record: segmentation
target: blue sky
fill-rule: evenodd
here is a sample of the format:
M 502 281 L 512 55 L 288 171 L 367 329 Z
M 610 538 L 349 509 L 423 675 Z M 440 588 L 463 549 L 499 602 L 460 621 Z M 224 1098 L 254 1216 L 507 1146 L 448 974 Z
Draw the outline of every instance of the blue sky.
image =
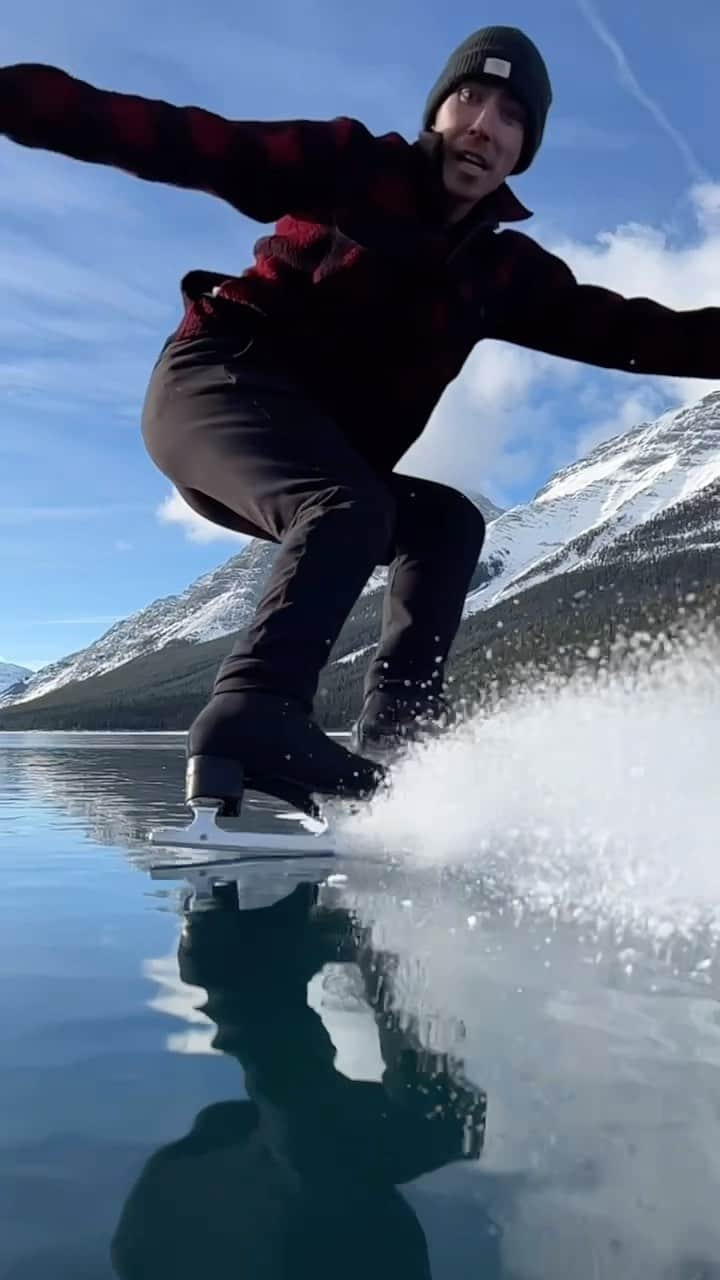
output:
M 195 1 L 129 0 L 101 11 L 95 0 L 28 0 L 6 8 L 0 24 L 4 61 L 54 64 L 100 86 L 209 107 L 235 118 L 273 119 L 354 115 L 379 134 L 393 128 L 413 138 L 426 94 L 451 49 L 477 26 L 498 21 L 521 26 L 541 45 L 551 72 L 556 98 L 542 153 L 515 189 L 537 214 L 526 230 L 566 256 L 581 277 L 680 306 L 708 305 L 720 299 L 720 194 L 718 156 L 720 9 L 714 0 L 636 0 L 507 0 L 499 6 L 410 4 L 405 0 L 370 0 L 349 7 L 330 0 L 282 0 L 255 6 L 217 0 L 202 15 Z M 0 657 L 35 667 L 89 644 L 116 619 L 179 589 L 235 552 L 239 545 L 192 520 L 144 453 L 138 425 L 147 378 L 159 347 L 179 317 L 179 279 L 190 266 L 240 272 L 261 229 L 210 197 L 144 183 L 122 174 L 0 141 L 0 558 L 4 603 L 0 627 Z M 604 374 L 495 344 L 483 344 L 442 402 L 427 433 L 402 466 L 483 491 L 503 506 L 529 498 L 555 468 L 579 456 L 596 441 L 707 390 L 710 385 Z

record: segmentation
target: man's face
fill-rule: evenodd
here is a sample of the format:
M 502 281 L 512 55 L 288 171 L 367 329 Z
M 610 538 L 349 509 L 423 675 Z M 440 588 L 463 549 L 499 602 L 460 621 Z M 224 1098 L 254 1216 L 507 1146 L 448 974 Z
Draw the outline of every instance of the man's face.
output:
M 526 114 L 524 107 L 507 89 L 494 83 L 468 80 L 443 102 L 438 111 L 433 127 L 444 139 L 443 181 L 451 200 L 451 221 L 457 220 L 474 204 L 497 189 L 513 171 L 520 157 L 525 136 Z

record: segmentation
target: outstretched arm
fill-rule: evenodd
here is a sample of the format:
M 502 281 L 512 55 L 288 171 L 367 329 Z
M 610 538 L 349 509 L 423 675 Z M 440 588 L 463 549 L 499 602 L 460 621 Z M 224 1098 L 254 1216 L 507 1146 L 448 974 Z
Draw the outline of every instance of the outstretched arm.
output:
M 345 176 L 361 162 L 376 140 L 361 123 L 345 117 L 326 122 L 295 121 L 266 123 L 233 121 L 193 106 L 179 107 L 161 101 L 99 89 L 56 68 L 37 64 L 22 64 L 0 68 L 0 132 L 19 144 L 125 170 L 147 180 L 204 191 L 224 199 L 247 216 L 262 222 L 274 221 L 288 212 L 332 210 Z
M 645 374 L 707 378 L 720 378 L 720 308 L 676 311 L 645 298 L 628 298 L 607 289 L 578 283 L 568 265 L 522 234 L 507 232 L 513 239 L 511 247 L 512 273 L 507 296 L 486 335 L 540 351 L 607 368 Z

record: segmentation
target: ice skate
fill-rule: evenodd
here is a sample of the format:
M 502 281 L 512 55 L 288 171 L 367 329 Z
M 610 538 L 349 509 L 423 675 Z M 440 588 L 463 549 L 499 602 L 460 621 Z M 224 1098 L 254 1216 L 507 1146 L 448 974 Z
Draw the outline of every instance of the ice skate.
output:
M 217 694 L 198 716 L 187 737 L 186 800 L 194 815 L 188 827 L 157 829 L 150 833 L 151 844 L 180 850 L 222 853 L 242 859 L 332 857 L 334 850 L 331 828 L 323 812 L 323 800 L 359 802 L 370 797 L 383 782 L 386 773 L 381 766 L 349 751 L 324 733 L 300 704 L 270 693 L 249 692 Z M 277 819 L 302 826 L 302 833 L 252 830 L 242 806 L 244 798 L 249 791 L 260 792 L 289 806 L 290 811 L 277 814 Z
M 375 690 L 366 697 L 363 707 L 352 731 L 352 746 L 360 757 L 388 767 L 400 761 L 413 747 L 438 736 L 454 722 L 453 710 L 441 694 L 426 697 L 400 696 L 381 690 Z

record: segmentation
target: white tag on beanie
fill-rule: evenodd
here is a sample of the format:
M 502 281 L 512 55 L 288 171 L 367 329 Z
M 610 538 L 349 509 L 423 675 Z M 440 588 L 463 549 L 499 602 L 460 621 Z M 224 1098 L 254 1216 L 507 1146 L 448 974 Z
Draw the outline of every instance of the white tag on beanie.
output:
M 489 57 L 485 59 L 483 71 L 487 74 L 509 79 L 511 74 L 512 64 L 505 60 L 493 57 Z

